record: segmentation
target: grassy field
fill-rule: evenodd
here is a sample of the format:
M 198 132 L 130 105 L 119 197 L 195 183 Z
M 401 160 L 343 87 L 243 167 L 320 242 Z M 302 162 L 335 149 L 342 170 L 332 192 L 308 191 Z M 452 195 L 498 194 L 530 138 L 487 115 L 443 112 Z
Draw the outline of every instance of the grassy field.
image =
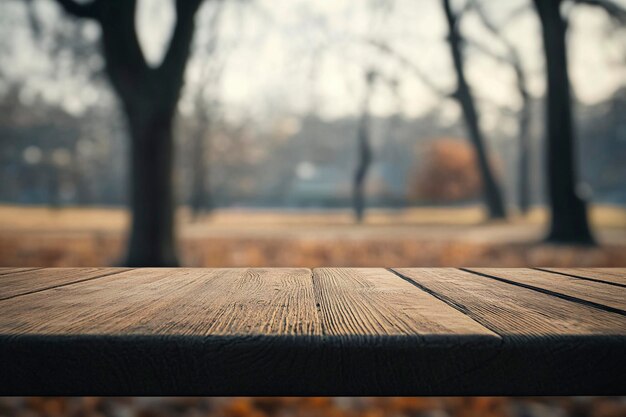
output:
M 626 266 L 626 210 L 615 207 L 594 207 L 591 213 L 592 222 L 601 245 L 594 248 L 559 246 L 540 244 L 547 213 L 541 209 L 535 209 L 526 217 L 514 217 L 506 222 L 485 223 L 481 207 L 461 208 L 415 208 L 404 210 L 370 210 L 365 223 L 361 225 L 354 224 L 350 210 L 327 211 L 221 210 L 195 220 L 182 208 L 178 214 L 180 256 L 185 266 L 437 266 L 533 266 L 548 265 L 571 266 Z M 73 266 L 116 265 L 122 257 L 129 217 L 126 210 L 105 208 L 69 208 L 57 209 L 0 205 L 0 266 Z

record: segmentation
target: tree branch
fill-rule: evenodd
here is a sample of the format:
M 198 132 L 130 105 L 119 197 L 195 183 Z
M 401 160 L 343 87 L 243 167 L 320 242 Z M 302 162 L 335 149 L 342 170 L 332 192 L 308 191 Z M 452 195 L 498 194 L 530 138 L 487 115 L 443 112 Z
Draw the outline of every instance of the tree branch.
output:
M 469 0 L 473 8 L 476 12 L 479 18 L 487 30 L 499 40 L 506 50 L 506 56 L 500 56 L 492 51 L 489 50 L 481 45 L 474 43 L 474 46 L 485 53 L 500 61 L 506 62 L 515 67 L 520 66 L 520 59 L 516 49 L 512 42 L 509 41 L 502 33 L 499 27 L 494 24 L 484 9 L 482 3 L 478 0 Z
M 26 0 L 25 3 L 27 11 L 28 22 L 34 37 L 37 41 L 41 41 L 42 31 L 41 26 L 35 11 L 33 1 L 31 0 Z
M 495 51 L 481 43 L 473 39 L 465 39 L 467 45 L 481 53 L 490 57 L 496 61 L 505 64 L 510 65 L 514 65 L 512 58 L 507 54 L 501 54 Z
M 182 83 L 188 57 L 190 53 L 192 39 L 195 27 L 194 19 L 197 11 L 203 0 L 176 0 L 176 24 L 169 46 L 162 63 L 156 70 L 159 79 L 168 79 L 172 86 L 178 89 Z
M 445 97 L 449 97 L 451 94 L 446 92 L 432 81 L 418 66 L 394 50 L 387 44 L 383 42 L 373 40 L 369 40 L 368 44 L 387 54 L 397 60 L 402 65 L 410 70 L 428 87 L 439 96 Z
M 99 15 L 98 10 L 98 4 L 99 0 L 93 0 L 89 2 L 85 3 L 79 3 L 74 0 L 56 0 L 57 4 L 59 4 L 67 13 L 79 18 L 85 18 L 98 19 Z
M 529 95 L 526 77 L 521 61 L 520 55 L 512 42 L 504 36 L 500 29 L 489 17 L 480 0 L 470 0 L 479 18 L 487 30 L 499 40 L 506 49 L 506 53 L 503 55 L 496 53 L 483 45 L 474 41 L 470 41 L 471 45 L 483 53 L 500 62 L 510 65 L 514 72 L 516 80 L 516 85 L 523 103 L 525 107 L 529 105 Z

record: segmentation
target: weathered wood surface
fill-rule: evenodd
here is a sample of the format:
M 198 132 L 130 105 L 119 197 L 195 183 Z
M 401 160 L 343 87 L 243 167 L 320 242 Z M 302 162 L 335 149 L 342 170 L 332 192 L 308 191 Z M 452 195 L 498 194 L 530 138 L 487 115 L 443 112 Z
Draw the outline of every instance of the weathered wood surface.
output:
M 582 335 L 626 335 L 626 316 L 598 309 L 588 305 L 569 301 L 529 289 L 468 272 L 451 268 L 439 268 L 435 269 L 423 268 L 399 268 L 394 270 L 426 290 L 436 295 L 504 338 L 517 339 Z
M 37 269 L 42 269 L 40 268 L 36 268 L 30 267 L 32 268 L 24 267 L 19 268 L 5 267 L 0 267 L 0 275 L 3 275 L 12 273 L 29 271 Z
M 626 287 L 626 268 L 538 268 L 538 269 L 561 274 L 568 276 L 613 284 Z
M 399 335 L 444 335 L 448 336 L 463 335 L 476 335 L 499 339 L 497 335 L 459 311 L 407 282 L 396 277 L 393 273 L 381 268 L 360 268 L 356 269 L 336 268 L 321 268 L 314 270 L 313 279 L 317 303 L 320 305 L 321 316 L 326 334 L 331 335 L 351 337 L 355 335 L 372 336 Z
M 160 268 L 148 269 L 81 268 L 73 269 L 0 269 L 0 394 L 69 394 L 322 395 L 453 395 L 624 394 L 626 363 L 626 315 L 623 310 L 624 287 L 595 280 L 576 278 L 580 274 L 624 278 L 619 269 L 550 271 L 503 269 L 337 268 L 305 269 L 301 268 L 241 269 Z
M 28 267 L 23 270 L 15 271 L 0 275 L 0 300 L 11 298 L 18 296 L 41 291 L 69 284 L 88 280 L 122 272 L 128 270 L 128 268 L 39 268 L 32 269 Z
M 604 283 L 578 279 L 554 273 L 537 270 L 518 268 L 470 268 L 468 270 L 495 278 L 512 282 L 543 291 L 547 291 L 553 295 L 573 298 L 595 304 L 598 308 L 613 309 L 626 314 L 626 288 L 618 288 Z

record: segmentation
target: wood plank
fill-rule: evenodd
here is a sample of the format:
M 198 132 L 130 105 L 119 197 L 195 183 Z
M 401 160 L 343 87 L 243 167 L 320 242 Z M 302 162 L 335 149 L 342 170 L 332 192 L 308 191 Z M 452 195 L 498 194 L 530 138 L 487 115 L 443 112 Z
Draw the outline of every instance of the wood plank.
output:
M 140 269 L 117 274 L 39 294 L 30 294 L 27 304 L 21 299 L 1 304 L 6 320 L 0 319 L 0 332 L 14 333 L 33 332 L 40 334 L 62 333 L 126 333 L 139 331 L 160 334 L 166 330 L 186 334 L 187 330 L 202 329 L 202 322 L 211 324 L 200 334 L 274 333 L 272 328 L 280 323 L 290 327 L 294 321 L 311 327 L 294 333 L 307 334 L 320 334 L 321 330 L 315 309 L 301 309 L 308 315 L 267 321 L 277 312 L 267 310 L 271 304 L 262 300 L 276 295 L 305 297 L 312 287 L 308 270 L 273 269 L 269 270 Z M 317 297 L 323 301 L 322 313 L 326 320 L 324 324 L 327 334 L 338 335 L 364 334 L 368 335 L 399 334 L 494 334 L 435 298 L 406 283 L 384 269 L 338 270 L 318 270 L 314 279 Z M 52 269 L 49 283 L 63 277 L 67 281 L 91 277 L 94 271 L 81 269 L 68 271 Z M 164 328 L 162 317 L 169 317 L 172 312 L 167 309 L 176 309 L 179 321 Z M 18 317 L 29 320 L 28 327 L 6 327 L 17 323 L 9 317 Z M 301 310 L 287 303 L 281 309 L 293 316 Z M 38 284 L 38 280 L 26 277 L 19 285 Z M 75 322 L 68 320 L 77 315 L 85 319 Z M 202 317 L 193 316 L 200 305 Z M 296 297 L 291 303 L 298 303 L 301 299 Z M 267 305 L 265 310 L 260 310 L 259 305 Z M 314 301 L 310 292 L 309 303 Z M 285 330 L 277 334 L 294 332 Z M 206 311 L 214 311 L 213 317 Z
M 232 269 L 153 268 L 132 270 L 0 301 L 0 393 L 16 395 L 329 395 L 531 395 L 618 394 L 624 388 L 618 376 L 624 375 L 625 317 L 527 289 L 456 270 L 445 271 L 458 277 L 446 285 L 452 293 L 460 293 L 466 300 L 465 305 L 383 269 Z M 482 297 L 471 285 L 491 289 L 491 298 Z M 501 324 L 505 332 L 484 317 Z
M 0 302 L 0 393 L 64 393 L 141 394 L 178 393 L 199 394 L 212 393 L 233 394 L 237 393 L 313 392 L 322 377 L 303 379 L 303 373 L 312 362 L 316 367 L 325 361 L 320 356 L 324 350 L 320 343 L 311 343 L 310 338 L 320 337 L 321 329 L 315 304 L 310 270 L 301 268 L 255 269 L 224 269 L 146 268 L 124 272 L 99 279 L 28 295 Z
M 396 268 L 395 271 L 456 307 L 503 337 L 511 338 L 533 336 L 600 335 L 626 335 L 626 317 L 610 312 L 599 310 L 590 306 L 569 301 L 503 282 L 491 279 L 453 268 Z
M 162 335 L 170 334 L 189 335 L 236 335 L 255 334 L 272 335 L 317 334 L 321 332 L 313 299 L 310 271 L 303 268 L 245 269 L 141 268 L 103 277 L 3 301 L 0 305 L 0 334 L 122 334 L 126 335 L 139 334 Z M 79 270 L 70 275 L 74 277 L 95 271 Z
M 436 393 L 448 386 L 449 377 L 456 374 L 460 392 L 473 391 L 476 381 L 462 376 L 492 355 L 489 346 L 499 346 L 499 337 L 464 315 L 385 270 L 338 273 L 338 279 L 323 273 L 313 280 L 307 269 L 230 269 L 226 270 L 188 269 L 139 269 L 0 302 L 0 365 L 11 377 L 10 381 L 0 378 L 0 391 L 16 393 L 34 393 L 54 389 L 55 394 L 97 392 L 111 394 L 297 394 Z M 344 317 L 333 313 L 342 307 L 350 327 L 341 327 L 336 320 Z M 335 284 L 343 298 L 331 297 Z M 444 362 L 451 353 L 456 360 Z
M 538 289 L 585 302 L 591 303 L 597 307 L 619 312 L 626 315 L 626 289 L 602 283 L 579 279 L 543 271 L 521 268 L 464 268 L 464 269 L 486 275 L 513 283 L 527 286 Z
M 313 270 L 313 277 L 316 299 L 320 307 L 322 322 L 326 334 L 338 336 L 369 335 L 465 335 L 483 335 L 498 338 L 494 333 L 463 314 L 427 293 L 399 278 L 394 274 L 382 268 L 319 268 Z
M 41 269 L 42 268 L 32 267 L 0 267 L 0 275 L 10 274 L 15 273 L 19 273 L 33 270 L 37 269 Z
M 626 268 L 536 268 L 538 269 L 566 275 L 610 283 L 622 286 L 626 286 Z
M 75 283 L 105 276 L 121 272 L 128 270 L 128 268 L 28 268 L 24 270 L 13 271 L 0 276 L 0 300 L 3 300 L 64 285 Z
M 502 337 L 503 343 L 491 361 L 475 372 L 477 380 L 491 381 L 491 393 L 498 391 L 497 383 L 506 388 L 515 385 L 514 393 L 530 392 L 552 392 L 556 389 L 564 392 L 623 392 L 623 376 L 626 372 L 626 316 L 592 307 L 452 268 L 396 268 L 396 272 L 473 318 Z

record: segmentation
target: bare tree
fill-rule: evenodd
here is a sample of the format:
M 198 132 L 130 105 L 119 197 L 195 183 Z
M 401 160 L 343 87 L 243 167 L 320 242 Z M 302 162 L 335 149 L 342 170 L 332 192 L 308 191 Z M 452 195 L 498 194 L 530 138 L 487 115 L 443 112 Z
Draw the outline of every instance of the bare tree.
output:
M 193 215 L 197 217 L 202 213 L 211 210 L 213 206 L 210 187 L 209 188 L 210 180 L 209 164 L 207 164 L 211 145 L 210 141 L 212 120 L 214 110 L 212 104 L 208 103 L 206 98 L 202 98 L 198 95 L 195 101 L 195 111 L 196 109 L 194 140 L 193 138 L 191 161 L 192 166 L 191 175 L 191 190 L 189 203 Z
M 562 0 L 545 1 L 541 0 L 533 0 L 541 23 L 543 43 L 546 63 L 547 93 L 547 111 L 546 115 L 547 137 L 547 157 L 548 195 L 552 214 L 547 241 L 558 243 L 593 244 L 594 240 L 589 225 L 586 201 L 577 192 L 578 186 L 570 85 L 568 67 L 566 37 L 567 23 L 561 12 Z M 576 0 L 575 3 L 601 7 L 615 20 L 622 25 L 626 20 L 626 14 L 622 8 L 608 0 Z
M 515 84 L 521 100 L 521 107 L 518 114 L 518 191 L 518 205 L 521 213 L 526 214 L 530 206 L 530 175 L 531 153 L 530 134 L 531 110 L 531 97 L 527 85 L 528 85 L 525 72 L 523 68 L 521 58 L 514 44 L 503 34 L 501 29 L 492 21 L 485 10 L 481 1 L 473 0 L 472 5 L 486 29 L 498 39 L 505 49 L 505 54 L 499 54 L 475 42 L 471 42 L 473 46 L 500 62 L 511 67 L 515 76 Z M 512 15 L 518 15 L 518 9 Z M 509 22 L 510 18 L 505 20 Z
M 357 131 L 357 153 L 358 157 L 353 182 L 353 206 L 356 220 L 359 224 L 363 221 L 365 206 L 365 180 L 372 161 L 371 132 L 370 126 L 371 122 L 370 117 L 370 103 L 375 81 L 377 73 L 371 69 L 365 72 L 365 81 L 366 87 L 361 108 L 361 115 L 359 119 Z
M 592 243 L 593 239 L 588 223 L 586 202 L 577 194 L 574 135 L 572 119 L 571 99 L 567 60 L 566 35 L 566 24 L 561 14 L 561 0 L 548 1 L 534 0 L 541 24 L 546 63 L 547 83 L 547 157 L 548 193 L 552 213 L 548 241 L 563 243 Z
M 352 199 L 354 212 L 357 223 L 361 223 L 363 221 L 366 204 L 365 199 L 365 181 L 372 162 L 373 156 L 371 141 L 371 118 L 370 111 L 371 99 L 374 92 L 376 81 L 385 77 L 371 65 L 364 73 L 365 91 L 361 105 L 361 114 L 358 122 L 357 131 L 357 164 L 355 170 L 353 181 Z M 386 21 L 393 6 L 392 3 L 385 0 L 375 0 L 368 3 L 370 10 L 370 26 L 375 38 L 379 38 L 376 34 L 381 25 Z
M 476 151 L 477 161 L 481 175 L 485 202 L 491 219 L 502 219 L 506 217 L 506 209 L 504 204 L 500 187 L 494 175 L 489 162 L 487 149 L 483 134 L 479 124 L 479 117 L 470 87 L 466 79 L 464 62 L 462 50 L 463 46 L 463 40 L 459 26 L 460 14 L 453 10 L 449 0 L 442 0 L 444 12 L 449 31 L 448 40 L 457 81 L 457 86 L 454 97 L 458 102 L 462 110 L 470 139 Z
M 78 2 L 74 0 L 55 0 L 72 16 L 95 20 L 102 29 L 101 42 L 107 75 L 123 106 L 131 139 L 131 202 L 132 220 L 128 250 L 124 264 L 131 266 L 174 266 L 178 264 L 174 240 L 174 213 L 172 175 L 173 163 L 173 123 L 194 31 L 194 18 L 202 0 L 176 0 L 176 23 L 167 51 L 161 64 L 155 67 L 148 65 L 140 47 L 135 27 L 136 0 L 93 0 L 89 2 Z
M 370 39 L 367 43 L 381 52 L 393 58 L 402 66 L 408 70 L 435 94 L 442 98 L 449 98 L 450 94 L 431 80 L 427 74 L 417 65 L 398 52 L 391 48 L 389 44 L 385 42 Z

